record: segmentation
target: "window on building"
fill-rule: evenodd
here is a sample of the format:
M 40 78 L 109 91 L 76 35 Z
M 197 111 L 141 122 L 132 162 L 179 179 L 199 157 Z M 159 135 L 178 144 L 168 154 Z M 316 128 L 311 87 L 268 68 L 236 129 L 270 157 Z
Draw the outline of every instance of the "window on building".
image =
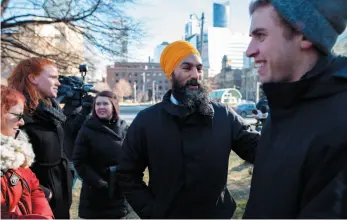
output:
M 119 73 L 116 72 L 116 76 L 119 76 Z
M 138 73 L 134 73 L 134 76 L 137 77 L 138 75 Z
M 157 88 L 161 91 L 162 90 L 162 86 L 160 86 Z
M 162 80 L 159 80 L 159 84 L 163 83 L 162 82 Z
M 168 80 L 167 81 L 166 79 L 165 84 L 168 84 Z
M 126 75 L 125 71 L 124 73 L 123 71 L 122 76 L 125 77 Z
M 156 73 L 153 73 L 153 76 L 156 76 Z
M 130 79 L 129 81 L 130 85 L 132 82 Z

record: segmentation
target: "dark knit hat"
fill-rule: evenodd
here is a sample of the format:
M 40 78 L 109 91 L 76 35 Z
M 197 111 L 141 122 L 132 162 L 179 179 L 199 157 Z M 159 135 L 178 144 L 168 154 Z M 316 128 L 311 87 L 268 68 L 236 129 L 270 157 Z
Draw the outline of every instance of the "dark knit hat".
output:
M 279 14 L 295 28 L 299 31 L 321 51 L 326 54 L 330 54 L 333 47 L 336 42 L 337 38 L 346 28 L 347 16 L 347 0 L 271 0 L 272 4 Z

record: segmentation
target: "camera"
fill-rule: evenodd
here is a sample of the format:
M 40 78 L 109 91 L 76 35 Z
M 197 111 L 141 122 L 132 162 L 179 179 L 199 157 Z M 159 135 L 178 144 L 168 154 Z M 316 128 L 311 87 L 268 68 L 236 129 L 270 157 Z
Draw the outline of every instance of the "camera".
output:
M 59 77 L 59 81 L 61 85 L 58 89 L 58 96 L 57 100 L 61 103 L 64 104 L 68 103 L 70 105 L 74 107 L 78 107 L 82 105 L 83 99 L 84 97 L 88 95 L 88 93 L 95 93 L 99 92 L 93 89 L 93 85 L 89 84 L 85 84 L 84 81 L 85 74 L 87 73 L 88 69 L 86 64 L 81 64 L 80 66 L 79 64 L 79 69 L 82 76 L 81 77 L 73 76 L 66 76 L 60 75 Z
M 79 68 L 80 73 L 84 73 L 88 72 L 88 68 L 86 64 L 81 64 L 80 63 Z

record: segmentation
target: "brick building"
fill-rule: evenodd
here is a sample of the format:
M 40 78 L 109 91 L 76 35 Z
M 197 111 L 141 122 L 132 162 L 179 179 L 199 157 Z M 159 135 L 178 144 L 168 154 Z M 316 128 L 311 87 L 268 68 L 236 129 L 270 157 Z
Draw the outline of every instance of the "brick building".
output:
M 128 81 L 133 89 L 133 93 L 132 98 L 135 98 L 135 93 L 138 98 L 137 99 L 141 96 L 143 101 L 153 101 L 153 90 L 155 91 L 155 100 L 161 100 L 166 91 L 170 90 L 170 83 L 167 79 L 165 74 L 163 73 L 159 63 L 133 62 L 115 62 L 115 64 L 111 66 L 107 66 L 107 70 L 106 81 L 110 88 L 114 88 L 116 84 L 120 79 L 124 79 Z

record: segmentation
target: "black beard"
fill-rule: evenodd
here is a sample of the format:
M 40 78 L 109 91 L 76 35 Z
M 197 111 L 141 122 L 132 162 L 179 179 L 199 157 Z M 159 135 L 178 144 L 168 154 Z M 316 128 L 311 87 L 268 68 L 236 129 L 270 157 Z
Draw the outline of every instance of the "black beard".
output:
M 202 114 L 206 115 L 210 113 L 211 112 L 211 108 L 209 104 L 209 99 L 207 90 L 205 86 L 200 83 L 197 79 L 192 79 L 188 81 L 185 85 L 180 84 L 180 82 L 176 79 L 174 73 L 172 76 L 173 87 L 172 85 L 172 93 L 175 98 L 179 102 L 179 106 L 181 106 L 187 109 L 188 109 L 189 113 L 193 113 L 197 111 Z M 198 89 L 189 89 L 189 86 L 198 86 Z

